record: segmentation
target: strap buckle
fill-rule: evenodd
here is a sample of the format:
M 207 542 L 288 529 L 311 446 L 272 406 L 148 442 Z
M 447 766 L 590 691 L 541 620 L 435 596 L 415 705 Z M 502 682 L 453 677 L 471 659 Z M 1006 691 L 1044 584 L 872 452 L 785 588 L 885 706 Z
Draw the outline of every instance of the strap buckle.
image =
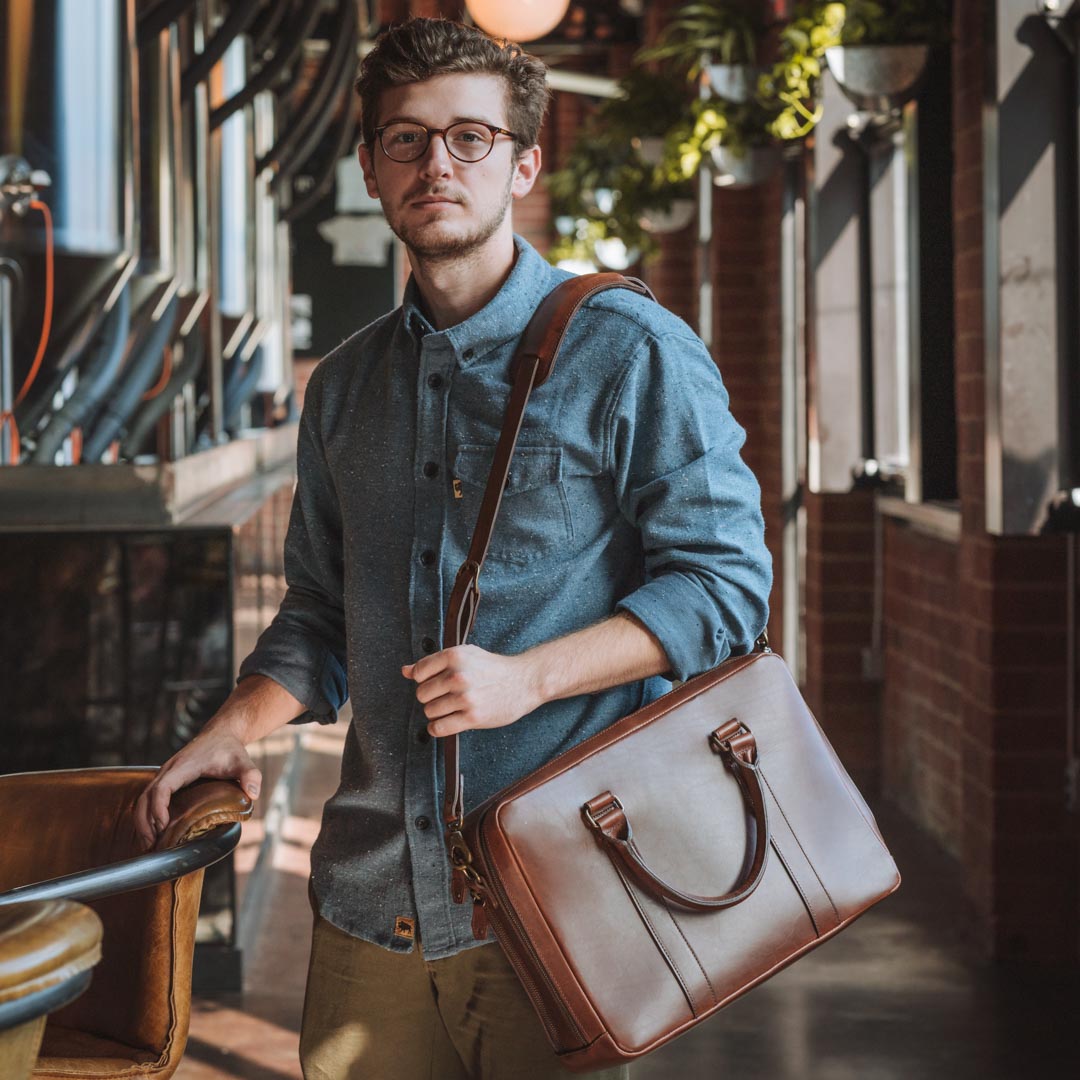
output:
M 730 765 L 755 766 L 757 762 L 757 747 L 754 735 L 744 723 L 734 717 L 709 734 L 709 745 L 713 752 L 719 754 Z
M 599 819 L 612 810 L 624 811 L 624 807 L 619 798 L 610 792 L 605 792 L 587 802 L 581 808 L 582 815 L 589 827 L 597 831 L 603 829 Z

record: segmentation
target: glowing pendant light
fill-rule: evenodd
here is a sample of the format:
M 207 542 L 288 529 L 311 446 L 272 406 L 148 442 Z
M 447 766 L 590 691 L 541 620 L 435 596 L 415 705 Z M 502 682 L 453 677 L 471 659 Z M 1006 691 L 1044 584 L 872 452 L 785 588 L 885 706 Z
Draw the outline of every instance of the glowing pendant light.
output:
M 566 14 L 570 0 L 467 0 L 466 5 L 476 24 L 482 29 L 493 36 L 516 42 L 530 41 L 544 36 L 556 27 Z

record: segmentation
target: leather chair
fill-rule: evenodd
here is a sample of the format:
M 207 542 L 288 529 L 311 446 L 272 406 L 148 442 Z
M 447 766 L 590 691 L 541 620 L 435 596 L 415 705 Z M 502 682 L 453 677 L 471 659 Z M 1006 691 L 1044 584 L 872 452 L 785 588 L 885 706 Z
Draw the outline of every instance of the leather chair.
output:
M 48 1014 L 65 1005 L 84 992 L 101 954 L 102 923 L 89 907 L 69 901 L 54 900 L 0 907 L 0 1076 L 7 1080 L 28 1080 L 33 1069 Z
M 168 1079 L 177 1068 L 186 1044 L 190 1011 L 191 968 L 203 868 L 230 852 L 239 838 L 241 820 L 251 815 L 251 802 L 234 781 L 202 780 L 173 795 L 170 821 L 151 853 L 143 853 L 133 825 L 133 806 L 156 770 L 149 768 L 107 768 L 0 775 L 0 819 L 6 826 L 0 842 L 0 904 L 61 897 L 89 902 L 104 925 L 103 957 L 89 992 L 49 1017 L 34 1075 L 37 1080 L 106 1079 L 134 1076 Z

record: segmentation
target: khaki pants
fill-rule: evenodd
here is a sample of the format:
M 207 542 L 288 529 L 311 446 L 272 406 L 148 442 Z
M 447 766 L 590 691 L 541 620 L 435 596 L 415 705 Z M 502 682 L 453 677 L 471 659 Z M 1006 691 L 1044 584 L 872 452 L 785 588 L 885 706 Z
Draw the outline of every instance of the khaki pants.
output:
M 412 953 L 395 953 L 346 934 L 321 918 L 316 918 L 299 1047 L 304 1080 L 566 1080 L 573 1075 L 561 1067 L 518 980 L 498 944 L 488 944 L 445 959 L 425 962 L 418 942 Z M 624 1066 L 588 1075 L 607 1080 L 626 1080 L 630 1072 Z

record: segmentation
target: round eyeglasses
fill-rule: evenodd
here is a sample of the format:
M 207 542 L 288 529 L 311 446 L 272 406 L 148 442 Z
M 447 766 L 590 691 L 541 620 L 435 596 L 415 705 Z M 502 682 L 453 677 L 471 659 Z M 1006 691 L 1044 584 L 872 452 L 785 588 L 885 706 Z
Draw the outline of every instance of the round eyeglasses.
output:
M 443 129 L 431 129 L 417 123 L 405 122 L 394 122 L 375 129 L 375 133 L 385 155 L 393 161 L 405 163 L 417 160 L 425 154 L 433 136 L 442 136 L 449 155 L 460 161 L 472 163 L 482 160 L 490 154 L 497 136 L 505 135 L 516 139 L 515 133 L 496 126 L 477 121 L 461 121 Z

